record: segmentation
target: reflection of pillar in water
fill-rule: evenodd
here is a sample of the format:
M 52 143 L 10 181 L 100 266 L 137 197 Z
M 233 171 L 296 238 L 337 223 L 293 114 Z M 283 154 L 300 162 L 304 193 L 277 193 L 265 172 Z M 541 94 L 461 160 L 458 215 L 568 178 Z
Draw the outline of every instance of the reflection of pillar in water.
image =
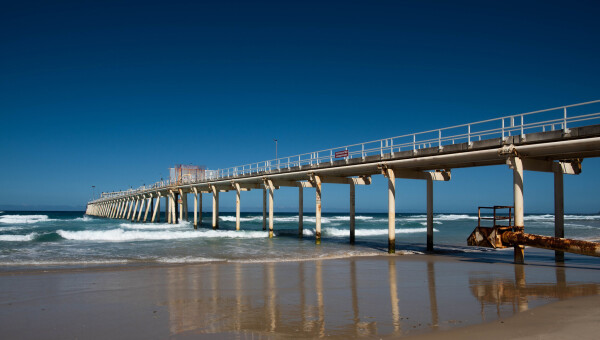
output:
M 242 272 L 241 265 L 238 261 L 235 265 L 235 278 L 236 304 L 236 308 L 235 329 L 239 332 L 242 328 L 241 324 L 242 314 Z
M 359 326 L 360 321 L 359 312 L 358 295 L 357 291 L 356 270 L 356 263 L 353 259 L 350 263 L 350 273 L 351 277 L 350 278 L 352 298 L 352 302 L 353 318 L 355 329 L 355 336 L 359 336 L 360 327 Z
M 524 311 L 528 309 L 528 303 L 527 296 L 525 291 L 526 287 L 526 283 L 524 267 L 523 265 L 514 265 L 515 279 L 515 284 L 517 292 L 517 297 L 518 309 L 520 312 Z
M 267 272 L 268 282 L 267 286 L 268 288 L 268 316 L 270 324 L 269 331 L 274 332 L 276 328 L 276 293 L 275 270 L 275 263 L 271 262 L 266 264 L 267 268 Z
M 219 266 L 220 265 L 216 264 L 211 266 L 213 270 L 211 283 L 212 297 L 212 313 L 213 317 L 219 315 Z M 218 330 L 216 322 L 212 322 L 209 327 L 211 332 L 217 332 Z
M 556 277 L 557 295 L 558 298 L 561 299 L 565 298 L 566 288 L 567 288 L 566 281 L 566 275 L 565 268 L 561 266 L 557 266 L 555 269 L 556 273 L 555 272 Z
M 307 321 L 306 310 L 305 283 L 304 266 L 304 262 L 299 262 L 298 265 L 298 269 L 299 273 L 298 273 L 300 288 L 300 310 L 301 322 L 303 330 L 305 331 L 309 328 L 307 328 L 306 319 Z
M 431 325 L 432 329 L 437 330 L 438 328 L 438 322 L 439 322 L 438 318 L 437 299 L 436 294 L 435 273 L 434 262 L 428 260 L 427 265 L 428 280 L 429 292 L 430 305 L 431 317 Z
M 389 276 L 390 294 L 390 298 L 392 317 L 392 322 L 394 326 L 394 332 L 396 333 L 400 332 L 401 328 L 400 320 L 399 305 L 399 301 L 397 291 L 397 282 L 395 260 L 389 260 Z
M 318 309 L 319 337 L 324 337 L 325 333 L 324 307 L 323 287 L 322 276 L 322 261 L 316 261 L 316 283 L 317 299 Z

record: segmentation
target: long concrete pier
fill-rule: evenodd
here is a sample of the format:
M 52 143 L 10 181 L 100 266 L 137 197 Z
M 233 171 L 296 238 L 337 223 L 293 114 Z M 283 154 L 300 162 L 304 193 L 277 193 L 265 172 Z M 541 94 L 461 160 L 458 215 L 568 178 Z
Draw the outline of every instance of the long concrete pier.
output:
M 298 231 L 301 238 L 303 227 L 303 197 L 305 188 L 315 189 L 316 211 L 316 243 L 321 244 L 321 227 L 322 197 L 327 194 L 322 184 L 349 185 L 349 207 L 350 213 L 349 242 L 355 241 L 355 206 L 356 186 L 370 185 L 372 176 L 381 175 L 388 179 L 388 253 L 395 253 L 396 178 L 426 180 L 427 238 L 427 250 L 433 250 L 433 235 L 434 211 L 433 198 L 435 181 L 450 181 L 451 169 L 505 164 L 513 174 L 514 218 L 516 228 L 524 229 L 524 196 L 525 171 L 550 172 L 554 174 L 555 205 L 555 236 L 564 238 L 564 211 L 563 174 L 576 175 L 580 173 L 583 158 L 600 156 L 600 118 L 600 100 L 514 115 L 473 123 L 329 149 L 310 153 L 213 171 L 207 171 L 205 177 L 161 182 L 133 190 L 105 193 L 99 198 L 88 203 L 86 214 L 101 217 L 128 219 L 134 222 L 159 222 L 162 199 L 167 223 L 175 223 L 188 218 L 188 195 L 193 195 L 195 229 L 202 220 L 202 194 L 212 195 L 212 227 L 217 230 L 219 219 L 219 192 L 236 191 L 236 231 L 241 229 L 240 217 L 242 192 L 253 190 L 263 190 L 263 230 L 268 229 L 268 236 L 273 237 L 274 229 L 275 191 L 282 187 L 298 187 L 299 199 L 299 214 Z M 516 263 L 524 263 L 524 248 L 516 245 L 514 252 Z M 563 260 L 563 252 L 556 252 L 557 261 Z

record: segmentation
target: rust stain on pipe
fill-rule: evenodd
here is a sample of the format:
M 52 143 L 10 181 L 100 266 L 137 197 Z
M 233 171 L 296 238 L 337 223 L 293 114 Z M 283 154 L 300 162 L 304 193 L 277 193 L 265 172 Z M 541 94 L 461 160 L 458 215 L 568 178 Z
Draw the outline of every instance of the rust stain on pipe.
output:
M 600 243 L 585 241 L 537 235 L 518 232 L 506 231 L 501 234 L 502 243 L 509 245 L 522 245 L 553 250 L 557 250 L 574 253 L 591 256 L 600 257 Z

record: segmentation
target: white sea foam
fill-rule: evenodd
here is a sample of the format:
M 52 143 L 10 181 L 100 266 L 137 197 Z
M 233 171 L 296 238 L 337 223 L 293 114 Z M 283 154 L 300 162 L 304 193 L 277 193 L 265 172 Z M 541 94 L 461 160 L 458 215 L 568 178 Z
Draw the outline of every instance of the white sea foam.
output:
M 0 226 L 0 232 L 10 231 L 14 231 L 21 230 L 24 228 L 22 227 L 4 227 Z
M 324 224 L 342 222 L 349 221 L 351 217 L 347 216 L 333 216 L 321 217 L 321 223 Z M 378 219 L 373 219 L 373 217 L 367 216 L 359 216 L 355 216 L 355 220 L 370 221 L 368 222 L 374 221 L 378 221 Z M 303 219 L 304 222 L 312 223 L 316 223 L 316 216 L 304 216 Z M 290 218 L 286 221 L 298 221 L 298 216 L 295 217 Z M 277 219 L 274 220 L 277 221 Z
M 438 214 L 440 215 L 435 215 L 434 219 L 445 221 L 466 220 L 476 220 L 479 218 L 476 216 L 472 216 L 464 214 Z
M 424 226 L 427 226 L 427 222 L 426 221 L 424 222 L 420 222 L 418 223 Z M 442 222 L 436 221 L 434 219 L 433 224 L 442 224 Z
M 195 257 L 189 256 L 185 256 L 187 257 L 176 257 L 160 258 L 156 260 L 157 262 L 166 263 L 203 263 L 208 262 L 225 261 L 220 259 L 212 258 Z
M 355 236 L 367 236 L 388 235 L 388 229 L 355 229 Z M 336 237 L 347 237 L 349 234 L 349 230 L 345 229 L 331 228 L 323 228 L 324 235 Z M 422 233 L 427 232 L 427 228 L 403 228 L 399 229 L 395 229 L 397 234 Z M 434 228 L 434 232 L 440 231 Z
M 382 252 L 374 251 L 348 251 L 348 252 L 328 254 L 322 254 L 306 257 L 295 256 L 293 257 L 269 257 L 265 258 L 243 259 L 238 259 L 228 260 L 228 262 L 241 263 L 262 263 L 285 262 L 300 262 L 322 260 L 338 259 L 361 256 L 380 256 Z M 401 251 L 396 252 L 399 254 L 408 254 L 417 253 L 419 252 Z
M 130 262 L 127 260 L 85 260 L 77 261 L 79 260 L 65 261 L 59 261 L 26 261 L 4 262 L 0 262 L 0 266 L 47 266 L 77 265 L 87 265 L 110 264 L 124 264 Z
M 118 224 L 121 228 L 137 230 L 172 230 L 189 229 L 190 224 L 185 222 L 181 222 L 180 224 L 156 223 L 146 224 L 124 223 Z
M 322 223 L 329 223 L 341 221 L 349 221 L 349 216 L 345 215 L 341 215 L 339 216 L 324 216 L 320 219 Z M 275 216 L 274 219 L 275 222 L 296 222 L 299 220 L 299 216 L 297 215 L 295 216 Z M 247 222 L 262 221 L 262 216 L 253 216 L 251 217 L 241 217 L 240 220 L 242 222 Z M 220 216 L 219 219 L 223 221 L 233 222 L 237 221 L 235 216 Z M 354 217 L 357 220 L 369 221 L 375 219 L 370 216 L 363 216 L 359 215 Z M 311 222 L 315 223 L 317 219 L 313 216 L 303 216 L 303 222 Z
M 31 234 L 23 235 L 0 235 L 0 241 L 17 242 L 21 242 L 30 241 L 34 239 L 37 235 L 37 233 L 29 233 Z
M 582 220 L 586 221 L 595 220 L 600 220 L 600 215 L 564 215 L 564 219 L 567 220 Z M 526 220 L 533 221 L 552 221 L 553 223 L 555 216 L 552 214 L 544 214 L 542 215 L 528 215 L 524 216 L 525 221 Z
M 258 217 L 240 217 L 240 220 L 241 222 L 258 221 L 262 219 L 262 216 Z M 234 216 L 219 216 L 220 221 L 234 222 L 236 221 L 236 217 Z M 277 219 L 278 218 L 274 219 L 277 220 Z
M 214 230 L 182 231 L 152 231 L 126 230 L 120 229 L 114 229 L 98 231 L 72 231 L 58 230 L 57 233 L 62 237 L 69 240 L 94 241 L 133 241 L 156 240 L 189 239 L 198 238 L 264 238 L 268 235 L 263 231 L 228 231 Z
M 86 222 L 93 221 L 93 218 L 92 218 L 88 216 L 84 216 L 82 217 L 76 218 L 73 220 Z
M 47 215 L 2 215 L 0 218 L 0 223 L 15 224 L 29 224 L 41 222 L 53 221 L 53 219 L 49 219 Z

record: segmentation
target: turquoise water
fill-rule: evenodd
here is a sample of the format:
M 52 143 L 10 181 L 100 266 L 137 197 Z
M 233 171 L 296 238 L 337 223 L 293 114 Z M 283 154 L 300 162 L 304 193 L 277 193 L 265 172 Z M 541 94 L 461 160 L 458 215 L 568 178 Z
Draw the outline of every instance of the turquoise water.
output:
M 195 231 L 191 222 L 183 222 L 177 225 L 162 223 L 134 223 L 129 221 L 91 217 L 79 212 L 1 212 L 0 217 L 0 264 L 5 271 L 20 268 L 68 267 L 142 264 L 193 263 L 220 261 L 253 262 L 301 260 L 320 258 L 336 258 L 367 255 L 380 255 L 387 250 L 387 214 L 356 214 L 356 245 L 349 245 L 349 218 L 347 214 L 323 214 L 322 227 L 322 244 L 317 246 L 314 241 L 315 215 L 305 215 L 303 238 L 298 238 L 298 215 L 294 213 L 275 213 L 274 223 L 275 237 L 271 240 L 262 228 L 262 213 L 247 213 L 241 215 L 241 231 L 235 231 L 235 217 L 233 213 L 221 213 L 219 230 L 212 230 L 210 213 L 204 213 L 203 224 Z M 509 258 L 513 255 L 510 250 L 495 250 L 467 247 L 466 239 L 477 223 L 477 216 L 472 214 L 436 214 L 434 218 L 434 239 L 437 251 L 472 256 L 486 257 L 491 255 Z M 396 239 L 398 252 L 416 253 L 424 252 L 426 239 L 426 214 L 397 214 Z M 565 215 L 565 237 L 600 241 L 600 215 Z M 526 232 L 545 235 L 554 235 L 554 217 L 550 215 L 526 215 Z M 553 251 L 527 251 L 546 261 L 552 261 Z M 590 261 L 590 258 L 570 255 L 569 261 Z

